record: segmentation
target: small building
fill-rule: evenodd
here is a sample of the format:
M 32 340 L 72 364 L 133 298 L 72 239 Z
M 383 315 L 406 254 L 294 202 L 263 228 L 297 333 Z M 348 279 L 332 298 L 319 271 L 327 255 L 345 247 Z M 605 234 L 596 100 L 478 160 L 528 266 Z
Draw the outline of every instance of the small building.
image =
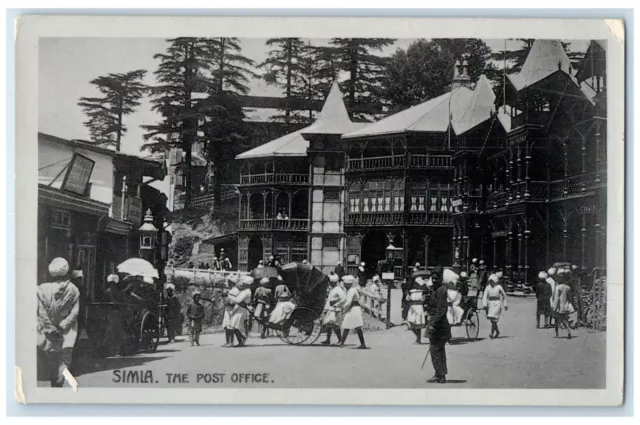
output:
M 241 154 L 235 158 L 241 162 L 238 243 L 239 270 L 250 270 L 257 266 L 259 260 L 267 260 L 270 255 L 278 255 L 283 263 L 294 261 L 300 262 L 306 259 L 324 271 L 331 270 L 344 256 L 344 237 L 342 228 L 343 182 L 343 155 L 340 145 L 340 134 L 358 128 L 358 124 L 350 122 L 337 82 L 332 87 L 317 121 L 310 126 L 281 137 Z
M 139 242 L 138 228 L 142 221 L 143 211 L 151 209 L 159 226 L 166 215 L 166 197 L 150 186 L 145 178 L 163 179 L 167 169 L 160 163 L 106 149 L 87 142 L 67 140 L 39 132 L 38 137 L 39 150 L 38 225 L 38 278 L 40 282 L 49 280 L 48 265 L 54 257 L 64 257 L 69 263 L 71 268 L 83 270 L 87 294 L 90 300 L 100 299 L 107 275 L 114 272 L 116 265 L 130 257 L 138 256 Z

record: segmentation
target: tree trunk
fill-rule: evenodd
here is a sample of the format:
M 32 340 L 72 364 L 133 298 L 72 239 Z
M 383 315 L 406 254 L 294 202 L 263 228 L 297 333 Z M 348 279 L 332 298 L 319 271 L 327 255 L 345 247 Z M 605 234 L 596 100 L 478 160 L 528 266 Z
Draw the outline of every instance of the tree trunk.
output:
M 116 143 L 115 148 L 116 152 L 120 152 L 121 148 L 122 127 L 123 123 L 123 98 L 124 94 L 122 92 L 119 98 L 118 117 L 117 128 L 116 139 Z
M 218 149 L 213 152 L 214 156 L 214 177 L 213 184 L 214 206 L 214 213 L 219 212 L 221 207 L 221 162 L 219 153 Z
M 192 153 L 192 147 L 194 139 L 197 133 L 197 118 L 194 124 L 191 114 L 192 113 L 191 106 L 192 95 L 191 78 L 193 72 L 190 61 L 192 58 L 192 50 L 187 47 L 185 54 L 184 69 L 185 67 L 184 80 L 184 90 L 183 109 L 182 114 L 188 116 L 183 119 L 181 126 L 182 148 L 185 153 L 185 196 L 184 209 L 189 211 L 191 202 L 191 197 L 192 175 L 191 171 Z
M 357 76 L 357 66 L 358 64 L 357 51 L 354 47 L 350 47 L 350 75 L 349 98 L 349 114 L 350 118 L 353 118 L 353 111 L 355 104 L 355 87 Z
M 223 90 L 224 86 L 224 69 L 225 47 L 225 38 L 221 38 L 220 54 L 219 67 L 219 73 L 218 91 L 218 95 L 222 95 Z
M 292 41 L 289 39 L 287 42 L 287 67 L 286 90 L 286 98 L 285 123 L 286 131 L 289 132 L 290 120 L 290 99 L 291 95 L 292 65 Z

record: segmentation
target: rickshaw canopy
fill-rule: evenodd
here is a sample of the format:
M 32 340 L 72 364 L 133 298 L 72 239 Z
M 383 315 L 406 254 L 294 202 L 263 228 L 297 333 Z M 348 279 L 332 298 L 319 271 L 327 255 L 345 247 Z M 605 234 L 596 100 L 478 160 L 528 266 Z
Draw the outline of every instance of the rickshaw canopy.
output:
M 148 278 L 158 279 L 159 277 L 158 272 L 151 263 L 141 258 L 130 258 L 117 266 L 118 273 L 128 274 L 132 276 L 139 276 L 143 278 L 147 277 Z

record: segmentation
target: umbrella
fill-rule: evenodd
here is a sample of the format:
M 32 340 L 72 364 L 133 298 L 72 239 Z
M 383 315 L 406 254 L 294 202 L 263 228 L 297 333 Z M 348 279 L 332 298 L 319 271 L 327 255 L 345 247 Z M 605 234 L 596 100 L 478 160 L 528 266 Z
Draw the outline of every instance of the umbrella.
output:
M 117 267 L 118 272 L 135 276 L 159 279 L 159 276 L 157 271 L 152 264 L 145 260 L 140 258 L 132 258 L 125 261 L 119 265 Z
M 296 298 L 299 298 L 299 306 L 307 307 L 320 312 L 323 309 L 329 280 L 328 276 L 310 264 L 290 263 L 282 266 L 282 278 L 291 291 L 296 293 Z

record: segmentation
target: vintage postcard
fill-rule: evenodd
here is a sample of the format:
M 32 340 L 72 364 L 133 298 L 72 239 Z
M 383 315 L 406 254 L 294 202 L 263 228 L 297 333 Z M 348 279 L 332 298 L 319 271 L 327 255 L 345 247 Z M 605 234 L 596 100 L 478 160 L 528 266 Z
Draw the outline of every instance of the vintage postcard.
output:
M 16 398 L 26 403 L 397 404 L 608 406 L 622 404 L 624 377 L 624 22 L 604 20 L 134 17 L 33 16 L 17 21 L 17 167 Z

